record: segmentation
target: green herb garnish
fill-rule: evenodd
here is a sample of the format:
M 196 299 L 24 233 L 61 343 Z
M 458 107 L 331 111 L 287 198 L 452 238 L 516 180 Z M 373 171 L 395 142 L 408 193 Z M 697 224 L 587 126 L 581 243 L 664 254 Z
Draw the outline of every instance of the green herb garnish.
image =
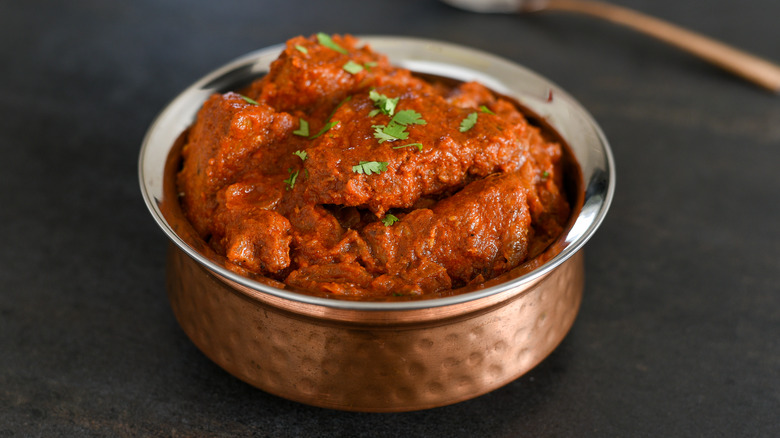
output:
M 287 186 L 286 190 L 290 190 L 294 187 L 298 174 L 299 174 L 299 170 L 292 171 L 292 169 L 287 169 L 290 173 L 289 177 L 283 181 Z
M 389 125 L 372 125 L 375 131 L 374 133 L 374 137 L 379 140 L 380 144 L 386 141 L 405 140 L 409 134 L 406 130 L 405 126 L 394 123 L 391 122 Z
M 306 151 L 298 150 L 292 153 L 295 155 L 299 157 L 302 161 L 305 161 L 308 157 L 308 155 Z
M 400 98 L 391 98 L 372 89 L 369 93 L 369 99 L 372 100 L 377 108 L 368 113 L 369 117 L 373 117 L 380 113 L 393 117 L 387 125 L 372 125 L 374 132 L 374 136 L 381 143 L 388 141 L 402 140 L 407 139 L 409 134 L 406 130 L 407 126 L 413 124 L 424 125 L 428 123 L 422 118 L 420 114 L 413 110 L 406 110 L 395 112 Z M 401 147 L 414 146 L 418 144 L 411 144 Z M 420 143 L 419 147 L 421 150 L 422 146 Z
M 364 69 L 364 67 L 357 63 L 351 60 L 350 60 L 345 64 L 344 64 L 342 68 L 346 71 L 352 74 L 356 74 L 360 72 Z
M 309 125 L 307 121 L 302 118 L 299 118 L 299 129 L 295 131 L 293 131 L 293 134 L 300 136 L 307 137 L 309 136 Z
M 327 34 L 321 32 L 317 34 L 318 42 L 322 45 L 343 54 L 347 54 L 348 51 L 333 41 L 331 37 Z
M 415 147 L 419 150 L 417 151 L 422 151 L 423 149 L 423 144 L 421 143 L 411 143 L 409 144 L 398 146 L 393 147 L 393 149 L 400 149 L 410 147 Z
M 405 126 L 411 124 L 415 124 L 424 125 L 428 123 L 422 118 L 420 114 L 413 110 L 404 110 L 400 111 L 392 117 L 391 123 L 395 123 L 400 124 Z
M 363 64 L 363 65 L 366 69 L 370 70 L 372 68 L 377 66 L 378 64 L 378 63 L 373 61 L 369 61 Z
M 325 124 L 321 130 L 316 134 L 308 138 L 311 139 L 315 139 L 323 134 L 332 128 L 340 123 L 338 120 L 336 120 Z
M 260 104 L 256 101 L 246 96 L 242 95 L 240 95 L 243 100 L 252 105 L 258 105 Z
M 400 219 L 393 215 L 388 213 L 381 219 L 381 222 L 386 226 L 390 226 L 394 224 L 396 222 L 400 220 Z
M 547 179 L 549 176 L 550 175 L 548 171 L 544 171 L 542 175 L 543 179 Z
M 306 54 L 308 54 L 308 51 L 304 46 L 300 45 L 295 45 L 294 47 L 300 52 Z
M 378 139 L 380 144 L 386 141 L 405 140 L 409 134 L 406 130 L 406 127 L 411 124 L 424 125 L 428 123 L 422 118 L 420 114 L 413 110 L 404 110 L 396 113 L 387 125 L 372 125 L 375 131 L 373 136 Z
M 369 93 L 369 97 L 374 103 L 377 109 L 373 110 L 369 113 L 369 117 L 372 117 L 381 112 L 386 115 L 393 116 L 394 112 L 400 98 L 390 98 L 387 96 L 379 93 L 372 89 Z
M 480 107 L 481 112 L 493 115 L 495 115 L 496 114 L 487 107 L 488 106 L 482 105 Z
M 471 112 L 467 117 L 463 119 L 460 125 L 459 132 L 465 132 L 469 130 L 476 124 L 478 117 L 478 112 Z
M 380 173 L 387 170 L 388 162 L 366 161 L 360 161 L 358 165 L 351 166 L 354 173 L 369 175 L 373 173 L 379 174 Z

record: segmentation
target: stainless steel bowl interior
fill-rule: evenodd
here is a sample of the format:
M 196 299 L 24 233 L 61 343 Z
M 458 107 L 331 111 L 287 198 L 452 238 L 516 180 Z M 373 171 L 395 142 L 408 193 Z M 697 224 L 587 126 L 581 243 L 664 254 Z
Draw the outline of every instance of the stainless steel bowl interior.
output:
M 562 250 L 535 270 L 500 284 L 450 297 L 402 302 L 371 302 L 349 301 L 311 296 L 266 285 L 236 274 L 203 255 L 178 235 L 166 220 L 160 207 L 163 200 L 163 174 L 168 155 L 177 138 L 194 120 L 201 105 L 211 94 L 235 89 L 265 74 L 282 49 L 280 44 L 250 53 L 233 61 L 202 78 L 178 95 L 158 116 L 149 129 L 143 141 L 139 159 L 139 177 L 142 194 L 153 217 L 172 242 L 201 264 L 216 273 L 246 287 L 289 300 L 341 309 L 368 310 L 408 310 L 450 305 L 478 299 L 495 294 L 536 279 L 558 266 L 575 253 L 589 240 L 604 218 L 612 199 L 615 185 L 615 174 L 613 156 L 604 134 L 589 113 L 571 96 L 549 80 L 517 64 L 485 52 L 448 43 L 409 37 L 364 36 L 360 39 L 378 52 L 386 55 L 396 65 L 416 72 L 446 77 L 462 81 L 476 80 L 499 93 L 513 98 L 550 124 L 565 140 L 575 155 L 582 172 L 584 191 L 583 205 L 575 221 L 558 243 Z

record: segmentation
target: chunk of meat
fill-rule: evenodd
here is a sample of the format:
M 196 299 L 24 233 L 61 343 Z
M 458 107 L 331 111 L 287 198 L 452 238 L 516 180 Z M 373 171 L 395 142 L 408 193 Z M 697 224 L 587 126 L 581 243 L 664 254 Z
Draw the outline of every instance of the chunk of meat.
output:
M 178 183 L 183 194 L 182 205 L 197 232 L 204 237 L 210 235 L 214 213 L 217 207 L 216 193 L 237 180 L 240 176 L 253 170 L 272 173 L 279 171 L 279 160 L 282 156 L 271 145 L 287 137 L 293 129 L 293 119 L 289 114 L 279 113 L 266 104 L 251 104 L 234 92 L 221 95 L 213 95 L 204 104 L 195 123 L 190 130 L 182 151 L 183 167 L 178 176 Z
M 424 263 L 433 262 L 444 268 L 454 284 L 464 285 L 477 278 L 490 278 L 520 263 L 528 253 L 530 216 L 526 202 L 527 187 L 518 173 L 495 175 L 473 182 L 454 195 L 441 201 L 430 209 L 418 209 L 404 216 L 390 228 L 378 222 L 365 227 L 363 235 L 377 262 L 386 272 L 394 274 L 404 272 Z
M 509 123 L 493 114 L 479 113 L 479 122 L 466 132 L 459 130 L 461 123 L 473 110 L 452 106 L 440 95 L 428 95 L 430 87 L 411 89 L 383 86 L 375 89 L 389 97 L 403 96 L 395 111 L 414 110 L 426 121 L 425 125 L 407 125 L 408 138 L 380 143 L 373 137 L 377 126 L 388 126 L 392 117 L 380 114 L 369 117 L 374 106 L 367 92 L 357 94 L 334 113 L 333 117 L 339 124 L 317 139 L 307 148 L 308 157 L 303 166 L 310 177 L 300 184 L 304 200 L 309 203 L 367 207 L 380 217 L 390 208 L 410 208 L 423 196 L 442 193 L 462 186 L 470 179 L 486 176 L 494 172 L 515 172 L 529 158 L 530 138 L 536 128 L 523 123 Z M 387 170 L 377 174 L 368 175 L 355 172 L 353 167 L 364 161 L 387 162 Z M 412 147 L 394 148 L 420 142 L 422 150 Z
M 332 40 L 347 53 L 343 53 L 319 43 L 316 37 L 297 37 L 289 41 L 279 57 L 272 63 L 268 74 L 263 80 L 253 83 L 247 91 L 249 96 L 268 103 L 278 110 L 293 113 L 297 111 L 310 115 L 325 116 L 321 111 L 328 111 L 339 102 L 356 90 L 363 88 L 376 77 L 385 74 L 393 69 L 385 57 L 373 52 L 367 47 L 358 47 L 359 41 L 351 36 L 333 35 Z M 363 68 L 353 74 L 344 69 L 344 65 L 350 61 Z
M 258 210 L 249 215 L 245 215 L 227 222 L 224 240 L 228 260 L 252 272 L 265 272 L 273 274 L 280 272 L 290 265 L 289 247 L 291 239 L 290 233 L 291 229 L 289 221 L 278 213 L 266 210 Z
M 294 271 L 286 278 L 285 283 L 291 286 L 306 290 L 345 296 L 360 296 L 365 294 L 373 280 L 373 276 L 360 264 L 352 262 L 353 263 L 339 263 L 312 265 Z
M 355 230 L 343 227 L 334 215 L 320 205 L 305 205 L 290 212 L 289 217 L 293 228 L 292 239 L 292 246 L 295 251 L 294 261 L 297 267 L 306 267 L 317 264 L 353 262 L 360 257 L 367 258 L 367 248 L 364 241 Z

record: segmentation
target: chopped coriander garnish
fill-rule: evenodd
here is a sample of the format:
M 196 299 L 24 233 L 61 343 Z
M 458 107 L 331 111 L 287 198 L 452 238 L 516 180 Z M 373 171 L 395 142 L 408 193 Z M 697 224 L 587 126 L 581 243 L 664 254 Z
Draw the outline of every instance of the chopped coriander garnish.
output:
M 242 95 L 240 95 L 243 100 L 252 105 L 258 105 L 260 104 L 256 101 L 246 96 Z
M 322 129 L 316 134 L 308 138 L 311 139 L 315 139 L 323 134 L 332 128 L 340 123 L 337 119 L 336 121 L 332 121 L 324 125 Z
M 300 45 L 295 45 L 294 47 L 300 52 L 306 54 L 308 54 L 308 51 L 304 46 Z
M 366 161 L 360 161 L 358 165 L 351 166 L 354 173 L 369 175 L 373 173 L 379 174 L 380 173 L 387 170 L 388 162 Z
M 409 134 L 406 130 L 407 125 L 414 124 L 424 125 L 428 123 L 422 118 L 420 114 L 413 110 L 404 110 L 396 113 L 387 125 L 372 125 L 375 131 L 373 136 L 378 139 L 380 144 L 386 141 L 405 140 Z
M 287 169 L 290 173 L 289 177 L 283 181 L 287 186 L 286 190 L 291 190 L 294 186 L 299 172 L 298 170 L 292 171 L 292 169 Z
M 393 215 L 388 213 L 381 219 L 381 222 L 386 226 L 390 226 L 394 224 L 396 222 L 400 220 L 400 219 Z
M 495 115 L 496 114 L 487 107 L 488 106 L 482 105 L 480 107 L 481 112 L 493 115 Z
M 543 179 L 547 179 L 549 176 L 550 175 L 548 171 L 544 171 L 542 175 Z
M 299 118 L 299 129 L 295 131 L 293 131 L 293 134 L 300 136 L 307 137 L 309 136 L 309 126 L 307 121 L 302 118 Z
M 299 157 L 302 161 L 305 161 L 308 157 L 308 155 L 306 151 L 298 150 L 292 153 L 295 155 Z
M 327 34 L 321 32 L 317 34 L 318 42 L 322 45 L 343 54 L 347 54 L 348 51 L 333 41 L 331 37 Z
M 428 123 L 423 119 L 422 119 L 420 114 L 413 110 L 404 110 L 399 112 L 392 118 L 391 122 L 397 123 L 405 126 L 411 124 L 415 124 L 424 125 Z
M 379 93 L 372 89 L 369 93 L 369 97 L 374 103 L 377 108 L 369 113 L 369 117 L 373 117 L 380 112 L 389 116 L 393 116 L 394 112 L 400 98 L 390 98 L 387 96 Z
M 352 74 L 356 74 L 360 72 L 364 69 L 364 67 L 357 63 L 351 60 L 350 60 L 345 64 L 343 65 L 343 69 L 348 72 Z
M 410 147 L 415 147 L 419 150 L 417 151 L 422 151 L 423 149 L 423 144 L 421 143 L 412 143 L 408 144 L 399 146 L 394 146 L 393 149 L 400 149 Z
M 406 130 L 406 127 L 411 124 L 424 125 L 428 123 L 422 118 L 420 114 L 413 110 L 406 110 L 395 112 L 400 98 L 391 98 L 372 89 L 369 93 L 369 99 L 372 100 L 377 108 L 368 113 L 369 117 L 373 117 L 380 113 L 393 117 L 387 125 L 372 125 L 374 132 L 374 136 L 381 143 L 388 141 L 403 140 L 407 138 L 409 134 Z M 409 147 L 417 144 L 410 144 Z M 418 146 L 421 150 L 422 145 Z
M 363 64 L 364 67 L 369 70 L 372 68 L 377 66 L 379 64 L 376 62 L 372 61 L 368 61 Z
M 405 126 L 392 122 L 388 125 L 374 125 L 371 127 L 375 129 L 374 136 L 381 143 L 388 141 L 403 140 L 407 138 L 409 134 L 406 130 Z
M 478 117 L 478 112 L 471 112 L 467 117 L 463 119 L 460 125 L 459 132 L 465 132 L 469 130 L 476 124 Z

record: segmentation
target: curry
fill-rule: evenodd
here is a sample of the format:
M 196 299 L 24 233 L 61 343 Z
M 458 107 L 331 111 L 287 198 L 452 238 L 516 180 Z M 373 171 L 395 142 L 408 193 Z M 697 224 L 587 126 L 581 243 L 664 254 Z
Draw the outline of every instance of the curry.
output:
M 571 212 L 564 188 L 564 148 L 552 133 L 529 121 L 517 105 L 475 82 L 452 84 L 423 77 L 395 66 L 350 35 L 316 35 L 291 39 L 266 75 L 239 91 L 212 95 L 203 105 L 186 135 L 177 181 L 182 210 L 202 239 L 225 258 L 226 267 L 245 276 L 275 279 L 290 288 L 314 294 L 359 299 L 442 294 L 497 277 L 542 253 L 562 231 Z

